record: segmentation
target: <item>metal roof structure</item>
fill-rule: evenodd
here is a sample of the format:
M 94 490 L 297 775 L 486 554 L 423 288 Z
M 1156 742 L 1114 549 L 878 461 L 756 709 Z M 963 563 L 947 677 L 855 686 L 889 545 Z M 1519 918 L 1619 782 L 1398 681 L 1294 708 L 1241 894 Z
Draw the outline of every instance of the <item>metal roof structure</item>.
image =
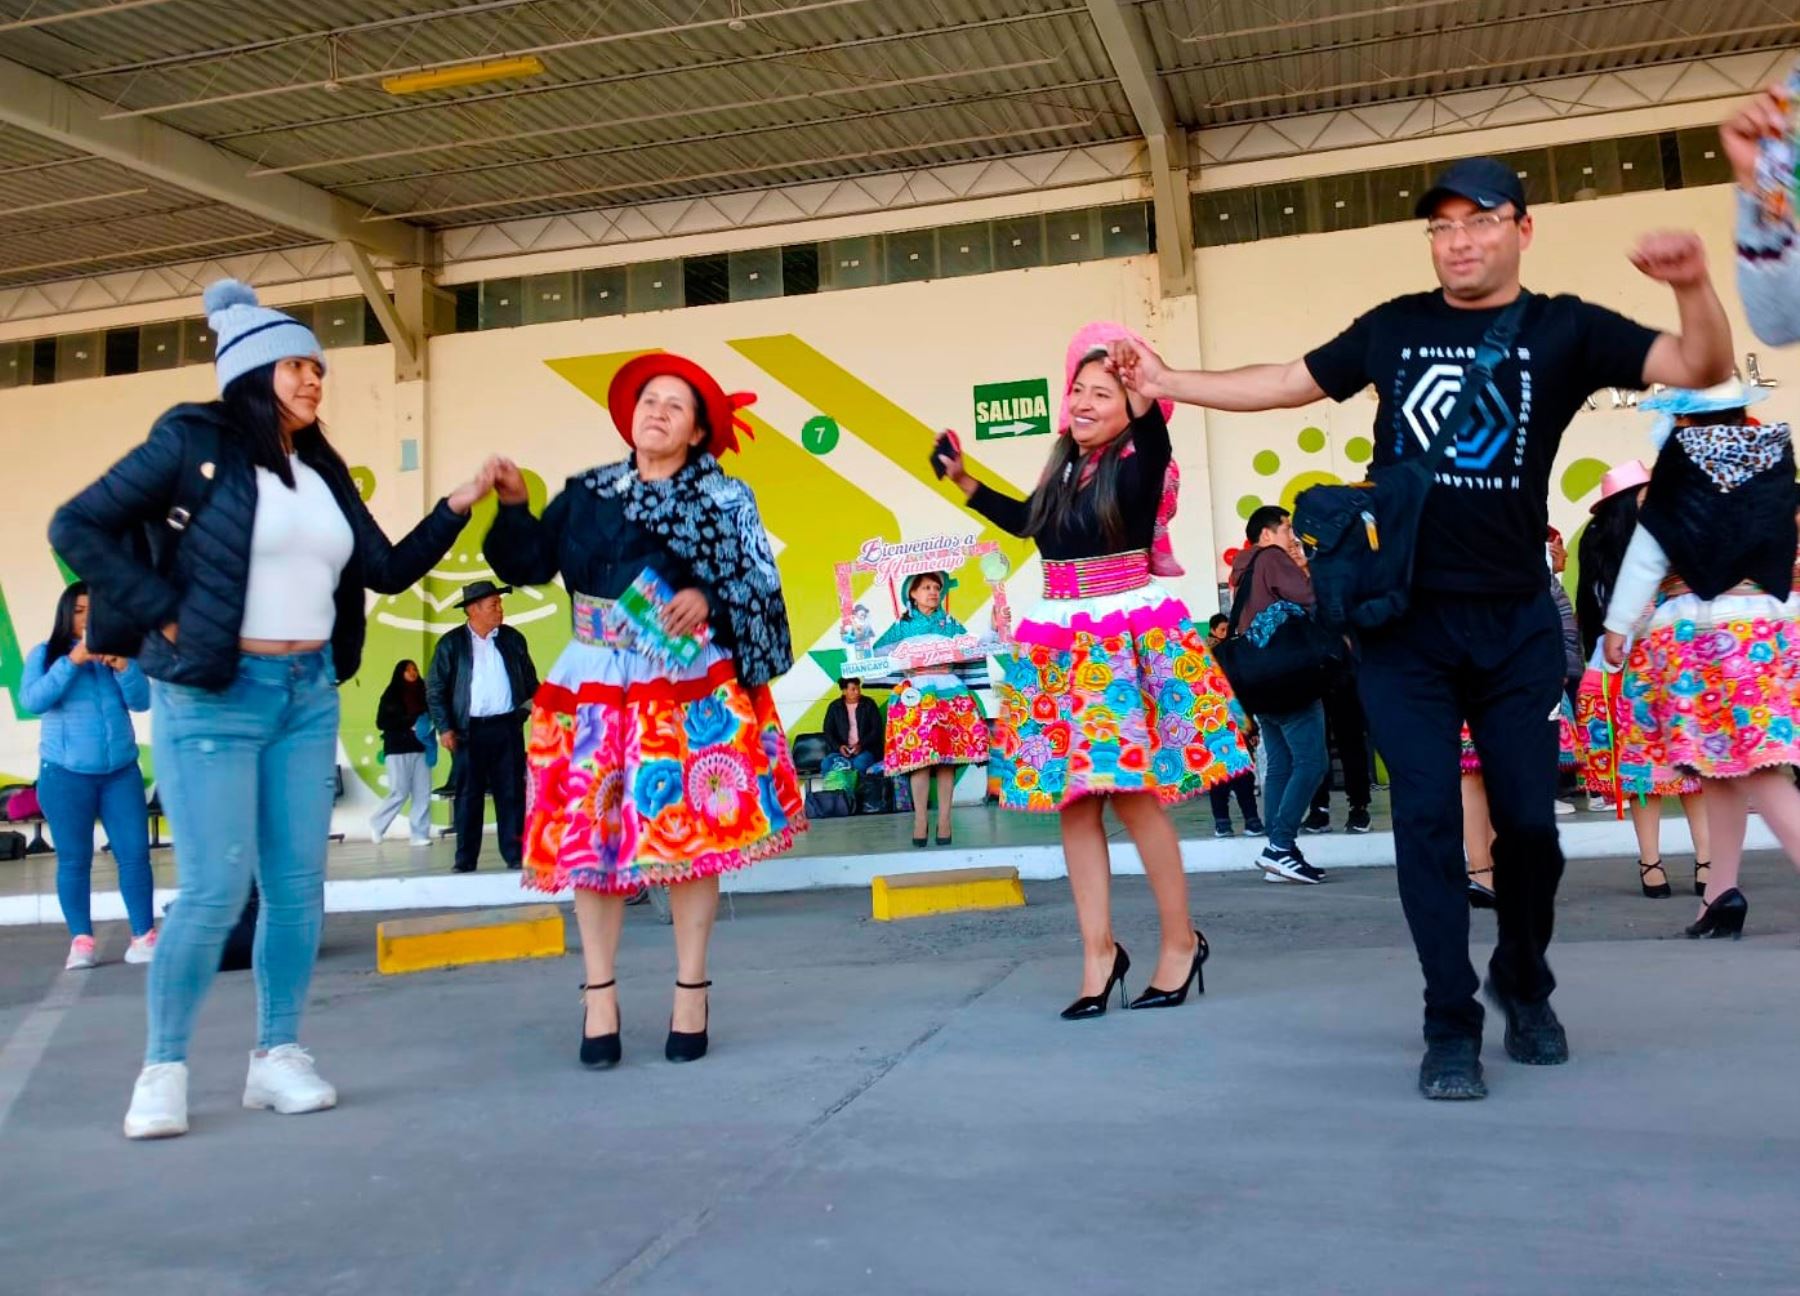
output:
M 0 0 L 0 288 L 330 241 L 358 245 L 391 264 L 430 259 L 430 238 L 443 229 L 1144 140 L 1159 146 L 1159 186 L 1184 166 L 1188 131 L 1800 45 L 1800 0 L 984 0 L 317 0 L 304 7 L 254 0 Z M 397 73 L 471 67 L 503 59 L 538 60 L 536 74 L 396 95 L 382 85 Z

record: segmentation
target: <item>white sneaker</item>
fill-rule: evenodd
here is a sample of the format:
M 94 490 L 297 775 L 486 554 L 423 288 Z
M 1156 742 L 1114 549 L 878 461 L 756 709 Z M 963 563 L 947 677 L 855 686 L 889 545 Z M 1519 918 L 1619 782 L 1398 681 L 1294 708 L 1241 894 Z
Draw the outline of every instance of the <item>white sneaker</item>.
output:
M 309 1052 L 295 1043 L 276 1047 L 265 1054 L 251 1054 L 243 1101 L 245 1108 L 270 1109 L 282 1114 L 299 1114 L 333 1108 L 337 1103 L 337 1091 L 317 1074 L 314 1061 Z
M 137 965 L 150 964 L 153 960 L 159 934 L 154 928 L 142 936 L 132 939 L 124 956 L 124 963 Z
M 383 833 L 371 824 L 368 835 L 372 845 L 378 846 L 382 843 L 383 837 Z
M 1600 813 L 1613 811 L 1613 802 L 1608 798 L 1595 794 L 1590 794 L 1588 798 L 1588 808 L 1590 812 Z
M 123 1123 L 123 1133 L 129 1139 L 150 1139 L 180 1136 L 188 1132 L 187 1092 L 188 1071 L 185 1063 L 146 1064 L 134 1085 L 132 1101 Z
M 91 936 L 77 936 L 72 939 L 64 970 L 81 970 L 94 968 L 98 963 L 95 939 Z
M 1554 802 L 1554 813 L 1558 816 L 1572 815 L 1576 813 L 1576 808 L 1572 803 L 1559 799 Z
M 423 847 L 429 847 L 433 844 L 430 837 L 420 838 L 409 838 L 409 845 L 416 848 Z

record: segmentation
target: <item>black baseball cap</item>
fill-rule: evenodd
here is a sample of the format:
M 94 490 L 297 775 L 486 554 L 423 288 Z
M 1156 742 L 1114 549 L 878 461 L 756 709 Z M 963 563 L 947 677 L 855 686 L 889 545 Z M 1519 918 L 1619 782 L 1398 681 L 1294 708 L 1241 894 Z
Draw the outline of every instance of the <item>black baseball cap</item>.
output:
M 1526 212 L 1526 199 L 1521 181 L 1514 169 L 1495 158 L 1470 158 L 1452 163 L 1438 175 L 1432 187 L 1422 196 L 1415 209 L 1416 217 L 1429 220 L 1441 201 L 1448 197 L 1463 197 L 1484 210 L 1492 210 L 1510 202 L 1521 216 Z

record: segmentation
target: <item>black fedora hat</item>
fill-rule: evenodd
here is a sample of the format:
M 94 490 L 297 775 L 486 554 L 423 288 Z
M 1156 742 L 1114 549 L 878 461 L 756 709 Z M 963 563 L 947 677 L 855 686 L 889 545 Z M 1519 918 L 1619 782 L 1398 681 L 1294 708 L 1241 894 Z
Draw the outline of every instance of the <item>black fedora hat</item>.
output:
M 462 598 L 456 605 L 459 609 L 466 608 L 469 604 L 494 595 L 504 595 L 513 592 L 513 587 L 508 586 L 504 587 L 495 585 L 492 581 L 483 579 L 463 587 Z

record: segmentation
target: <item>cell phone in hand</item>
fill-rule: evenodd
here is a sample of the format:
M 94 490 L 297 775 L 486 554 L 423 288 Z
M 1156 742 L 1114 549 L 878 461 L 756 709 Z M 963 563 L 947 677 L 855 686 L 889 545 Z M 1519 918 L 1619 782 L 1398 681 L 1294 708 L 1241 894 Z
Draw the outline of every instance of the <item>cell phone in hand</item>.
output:
M 944 456 L 956 457 L 960 455 L 960 444 L 954 432 L 946 430 L 940 434 L 934 445 L 932 455 L 932 466 L 935 476 L 940 480 L 945 477 L 946 471 L 940 458 Z

